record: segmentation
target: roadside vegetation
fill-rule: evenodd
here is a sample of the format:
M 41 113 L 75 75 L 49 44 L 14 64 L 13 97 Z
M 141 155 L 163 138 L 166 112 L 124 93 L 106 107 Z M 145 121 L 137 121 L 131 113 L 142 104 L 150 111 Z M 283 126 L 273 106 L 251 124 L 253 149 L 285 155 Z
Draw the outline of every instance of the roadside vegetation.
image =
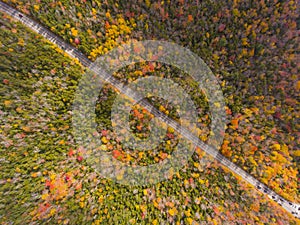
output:
M 72 134 L 72 103 L 79 80 L 86 71 L 78 62 L 73 60 L 53 45 L 1 12 L 0 53 L 1 74 L 0 79 L 0 169 L 0 224 L 173 224 L 232 224 L 296 224 L 300 222 L 290 216 L 280 207 L 250 187 L 216 161 L 202 165 L 199 160 L 206 155 L 198 148 L 187 165 L 165 181 L 152 186 L 142 187 L 122 186 L 102 177 L 88 165 L 84 156 L 86 149 L 76 143 Z M 220 149 L 221 153 L 239 166 L 288 200 L 299 203 L 299 162 L 300 158 L 299 141 L 299 65 L 297 51 L 299 28 L 297 23 L 296 2 L 292 1 L 203 1 L 164 1 L 160 2 L 144 1 L 78 1 L 15 1 L 5 1 L 40 22 L 87 55 L 92 61 L 117 46 L 131 39 L 140 40 L 153 39 L 171 41 L 188 48 L 202 58 L 219 80 L 226 102 L 226 112 L 228 123 L 223 144 Z M 96 107 L 98 135 L 102 142 L 101 151 L 111 151 L 114 157 L 124 162 L 144 165 L 160 162 L 171 154 L 180 136 L 169 128 L 163 142 L 154 153 L 148 151 L 144 153 L 124 148 L 113 130 L 110 118 L 110 110 L 117 93 L 112 86 L 106 85 L 99 94 Z M 190 76 L 172 67 L 158 63 L 146 62 L 124 68 L 113 75 L 123 82 L 131 82 L 141 77 L 156 76 L 171 78 L 187 90 L 198 109 L 198 124 L 203 133 L 199 137 L 205 142 L 209 137 L 210 118 L 207 100 Z M 148 134 L 147 124 L 152 117 L 148 112 L 137 106 L 132 110 L 130 125 L 135 134 L 143 138 Z M 175 106 L 159 98 L 151 98 L 151 102 L 159 109 L 174 119 L 178 119 Z

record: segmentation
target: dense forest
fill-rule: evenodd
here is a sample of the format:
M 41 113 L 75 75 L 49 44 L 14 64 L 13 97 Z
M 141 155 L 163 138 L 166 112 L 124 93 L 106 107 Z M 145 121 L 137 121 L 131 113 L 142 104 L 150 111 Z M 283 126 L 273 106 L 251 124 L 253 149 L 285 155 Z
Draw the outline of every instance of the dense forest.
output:
M 100 175 L 87 161 L 85 154 L 89 149 L 79 145 L 73 137 L 72 116 L 72 104 L 79 81 L 88 71 L 78 61 L 71 58 L 59 48 L 6 14 L 1 12 L 0 53 L 0 170 L 0 224 L 275 224 L 298 224 L 299 221 L 215 160 L 204 163 L 201 159 L 208 157 L 199 147 L 183 168 L 155 185 L 143 186 L 128 186 L 116 183 Z M 234 1 L 198 0 L 155 1 L 67 0 L 56 1 L 46 0 L 5 0 L 5 2 L 39 22 L 82 52 L 92 61 L 130 40 L 162 40 L 172 42 L 189 49 L 204 60 L 218 80 L 224 96 L 227 125 L 223 142 L 219 150 L 223 155 L 286 199 L 299 204 L 300 181 L 298 172 L 300 159 L 299 140 L 299 49 L 298 45 L 299 23 L 297 1 L 287 0 Z M 95 109 L 98 135 L 102 143 L 98 150 L 110 152 L 114 158 L 128 164 L 146 165 L 157 163 L 171 156 L 181 135 L 169 127 L 162 143 L 153 151 L 143 152 L 128 148 L 121 143 L 119 133 L 114 130 L 110 117 L 114 100 L 119 93 L 110 85 L 106 83 L 99 94 Z M 122 83 L 131 83 L 141 78 L 153 76 L 171 79 L 182 87 L 189 94 L 197 109 L 197 124 L 201 132 L 200 139 L 205 142 L 209 139 L 211 119 L 208 100 L 191 76 L 172 66 L 154 62 L 145 62 L 122 68 L 112 75 Z M 150 132 L 148 125 L 153 116 L 137 104 L 130 114 L 130 129 L 140 138 L 146 138 Z M 149 101 L 158 109 L 177 121 L 179 117 L 176 106 L 161 98 L 149 97 Z

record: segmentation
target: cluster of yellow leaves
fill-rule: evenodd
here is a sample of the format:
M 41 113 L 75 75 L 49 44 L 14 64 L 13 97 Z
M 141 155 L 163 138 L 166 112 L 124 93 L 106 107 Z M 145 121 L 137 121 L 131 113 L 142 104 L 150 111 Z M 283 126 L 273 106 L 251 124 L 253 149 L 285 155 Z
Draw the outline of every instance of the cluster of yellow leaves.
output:
M 12 101 L 8 100 L 5 100 L 4 103 L 5 106 L 8 107 L 12 104 Z
M 300 150 L 295 150 L 293 153 L 294 156 L 296 157 L 300 157 Z
M 159 108 L 160 111 L 165 113 L 167 116 L 169 113 L 169 111 L 162 105 L 160 105 Z
M 34 5 L 34 9 L 35 11 L 39 11 L 40 7 L 39 5 Z
M 96 220 L 91 224 L 94 225 L 100 225 L 102 223 L 103 219 L 101 216 L 100 218 Z
M 77 30 L 73 27 L 72 26 L 71 31 L 72 36 L 76 37 L 78 34 L 78 30 Z
M 175 215 L 179 212 L 178 211 L 175 207 L 173 207 L 169 209 L 168 212 L 170 216 L 174 216 Z
M 91 51 L 89 58 L 94 59 L 96 59 L 97 56 L 102 55 L 106 53 L 119 45 L 123 43 L 122 37 L 126 36 L 127 39 L 135 26 L 136 28 L 136 24 L 133 19 L 126 21 L 120 14 L 118 19 L 114 20 L 111 17 L 110 13 L 108 11 L 106 14 L 108 21 L 106 21 L 105 26 L 106 32 L 105 37 L 105 41 L 102 45 L 95 49 Z
M 152 221 L 152 225 L 158 225 L 158 220 L 156 219 Z
M 85 202 L 85 197 L 83 196 L 80 198 L 79 205 L 81 208 L 84 208 L 85 204 L 84 200 Z

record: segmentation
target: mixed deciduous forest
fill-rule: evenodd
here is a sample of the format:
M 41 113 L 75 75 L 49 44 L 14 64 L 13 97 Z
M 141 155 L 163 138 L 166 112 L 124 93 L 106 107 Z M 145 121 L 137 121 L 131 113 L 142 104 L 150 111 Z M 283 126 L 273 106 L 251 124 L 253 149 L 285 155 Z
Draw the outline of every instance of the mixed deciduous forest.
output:
M 198 147 L 186 166 L 163 181 L 151 186 L 125 186 L 100 176 L 86 161 L 84 156 L 87 149 L 77 144 L 72 134 L 72 104 L 79 80 L 86 73 L 86 69 L 56 46 L 4 13 L 0 13 L 0 69 L 0 220 L 1 224 L 200 224 L 300 224 L 298 220 L 216 161 L 202 165 L 201 159 L 207 155 Z M 298 203 L 300 186 L 299 169 L 300 154 L 299 119 L 299 9 L 297 1 L 287 0 L 282 1 L 276 0 L 245 1 L 189 0 L 160 1 L 140 0 L 133 1 L 67 0 L 56 1 L 46 0 L 3 0 L 8 4 L 34 19 L 80 50 L 92 61 L 129 40 L 165 40 L 186 47 L 203 59 L 218 79 L 225 99 L 227 125 L 223 143 L 219 150 L 223 155 L 286 199 Z M 158 163 L 171 155 L 181 135 L 169 127 L 162 143 L 153 151 L 140 152 L 124 147 L 112 126 L 110 118 L 112 104 L 118 94 L 113 86 L 106 84 L 100 92 L 95 109 L 98 135 L 102 143 L 99 150 L 109 152 L 117 159 L 125 163 L 143 165 Z M 211 118 L 207 99 L 196 83 L 190 76 L 171 66 L 155 62 L 145 62 L 123 68 L 112 75 L 120 81 L 130 83 L 142 77 L 155 76 L 172 79 L 187 91 L 197 108 L 198 124 L 201 134 L 199 138 L 205 142 L 209 138 Z M 137 105 L 131 111 L 130 128 L 139 138 L 146 138 L 150 131 L 147 125 L 152 118 L 150 113 Z M 160 110 L 175 120 L 179 118 L 175 107 L 163 99 L 153 97 L 148 100 Z

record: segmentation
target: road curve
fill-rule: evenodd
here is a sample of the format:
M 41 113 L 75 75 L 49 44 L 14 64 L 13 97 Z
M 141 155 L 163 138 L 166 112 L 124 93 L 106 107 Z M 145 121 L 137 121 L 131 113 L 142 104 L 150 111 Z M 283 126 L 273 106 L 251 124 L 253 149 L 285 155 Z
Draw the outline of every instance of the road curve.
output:
M 140 101 L 139 104 L 147 109 L 147 110 L 180 133 L 211 156 L 215 158 L 221 163 L 229 169 L 241 177 L 250 184 L 257 188 L 257 190 L 267 195 L 271 199 L 276 202 L 295 217 L 300 219 L 300 205 L 286 200 L 243 170 L 235 164 L 219 153 L 219 151 L 209 146 L 203 142 L 196 136 L 180 125 L 175 121 L 171 119 L 151 105 L 148 101 Z M 93 66 L 93 62 L 89 60 L 86 56 L 74 47 L 67 43 L 61 38 L 40 24 L 19 11 L 0 1 L 0 11 L 6 13 L 41 35 L 67 53 L 70 57 L 78 59 L 81 64 L 102 77 L 105 80 L 117 88 L 122 93 L 126 94 L 133 99 L 138 99 L 138 94 L 134 93 L 129 89 L 124 87 L 124 85 L 110 75 L 105 73 L 101 68 Z

